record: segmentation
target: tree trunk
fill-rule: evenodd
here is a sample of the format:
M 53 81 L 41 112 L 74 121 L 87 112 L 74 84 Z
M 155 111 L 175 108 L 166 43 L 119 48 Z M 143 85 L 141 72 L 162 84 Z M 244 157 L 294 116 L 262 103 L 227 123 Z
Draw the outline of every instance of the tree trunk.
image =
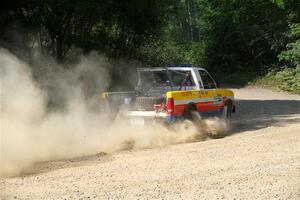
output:
M 63 50 L 63 39 L 61 37 L 57 37 L 56 42 L 56 60 L 60 63 L 62 63 L 64 59 Z

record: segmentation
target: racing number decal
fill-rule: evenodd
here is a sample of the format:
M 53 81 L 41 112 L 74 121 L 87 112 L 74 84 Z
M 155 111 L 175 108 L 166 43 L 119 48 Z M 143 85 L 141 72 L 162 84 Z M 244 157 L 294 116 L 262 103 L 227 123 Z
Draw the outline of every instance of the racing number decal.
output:
M 192 92 L 190 91 L 184 91 L 186 92 L 181 92 L 181 95 L 185 97 L 190 96 L 192 96 Z

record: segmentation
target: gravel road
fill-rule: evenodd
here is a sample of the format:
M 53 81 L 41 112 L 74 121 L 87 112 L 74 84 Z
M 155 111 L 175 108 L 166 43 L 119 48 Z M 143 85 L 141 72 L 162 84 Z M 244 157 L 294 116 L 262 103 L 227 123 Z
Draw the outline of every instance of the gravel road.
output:
M 224 138 L 192 143 L 181 144 L 151 149 L 122 151 L 110 154 L 98 154 L 93 156 L 62 161 L 45 162 L 35 165 L 32 173 L 19 177 L 0 179 L 0 199 L 114 199 L 300 199 L 300 95 L 293 95 L 255 88 L 235 88 L 234 91 L 238 100 L 237 112 L 234 116 L 231 134 Z

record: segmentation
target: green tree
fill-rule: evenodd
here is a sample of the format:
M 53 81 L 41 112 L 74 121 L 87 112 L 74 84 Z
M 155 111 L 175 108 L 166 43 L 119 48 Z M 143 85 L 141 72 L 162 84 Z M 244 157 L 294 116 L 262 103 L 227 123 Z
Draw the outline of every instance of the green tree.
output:
M 290 28 L 289 34 L 290 42 L 286 45 L 286 49 L 279 54 L 279 58 L 280 60 L 285 62 L 288 66 L 292 67 L 296 67 L 300 69 L 300 23 L 290 25 Z
M 285 14 L 283 10 L 279 8 L 270 1 L 258 0 L 235 1 L 227 0 L 214 1 L 200 0 L 199 1 L 203 15 L 200 18 L 199 25 L 203 39 L 206 44 L 206 62 L 209 67 L 214 70 L 231 72 L 234 71 L 256 71 L 263 70 L 272 64 L 277 62 L 277 55 L 282 49 L 282 35 L 287 29 L 287 22 Z
M 19 30 L 31 29 L 30 37 L 26 39 L 32 39 L 32 43 L 38 40 L 38 45 L 46 52 L 52 54 L 60 62 L 64 60 L 71 47 L 78 47 L 87 52 L 93 49 L 103 53 L 111 57 L 115 57 L 119 58 L 124 57 L 129 58 L 133 57 L 135 49 L 148 38 L 159 34 L 171 2 L 167 0 L 163 1 L 155 0 L 131 0 L 127 1 L 107 0 L 98 1 L 94 0 L 27 0 L 23 2 L 18 1 L 6 8 L 2 9 L 0 16 L 0 21 L 1 29 L 6 29 L 8 23 L 20 26 Z

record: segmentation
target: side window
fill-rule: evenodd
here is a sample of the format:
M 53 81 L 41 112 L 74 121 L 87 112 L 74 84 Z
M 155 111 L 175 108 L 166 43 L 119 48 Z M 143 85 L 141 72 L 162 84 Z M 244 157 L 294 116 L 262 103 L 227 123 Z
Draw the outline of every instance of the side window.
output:
M 205 71 L 203 70 L 199 70 L 199 73 L 202 79 L 204 89 L 215 89 L 216 87 L 216 86 L 213 80 L 209 74 Z
M 177 70 L 179 71 L 169 71 L 169 78 L 171 79 L 173 86 L 195 86 L 195 84 L 192 75 L 190 71 L 181 71 Z

